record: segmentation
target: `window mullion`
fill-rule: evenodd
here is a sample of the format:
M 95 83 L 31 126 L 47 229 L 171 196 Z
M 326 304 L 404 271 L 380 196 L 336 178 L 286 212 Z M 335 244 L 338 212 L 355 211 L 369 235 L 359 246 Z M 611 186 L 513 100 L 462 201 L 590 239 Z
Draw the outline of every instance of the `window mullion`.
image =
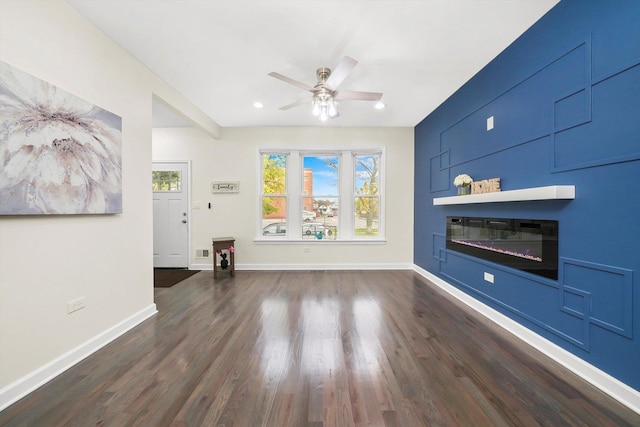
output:
M 340 169 L 340 176 L 339 215 L 340 233 L 339 231 L 340 240 L 346 240 L 353 239 L 354 235 L 354 204 L 353 200 L 355 183 L 354 182 L 354 157 L 350 151 L 343 151 L 342 156 L 345 161 L 341 162 Z
M 288 222 L 288 237 L 291 239 L 302 239 L 301 225 L 302 211 L 301 213 L 302 197 L 302 166 L 301 156 L 298 151 L 292 151 L 291 153 L 287 178 L 288 198 L 287 218 Z

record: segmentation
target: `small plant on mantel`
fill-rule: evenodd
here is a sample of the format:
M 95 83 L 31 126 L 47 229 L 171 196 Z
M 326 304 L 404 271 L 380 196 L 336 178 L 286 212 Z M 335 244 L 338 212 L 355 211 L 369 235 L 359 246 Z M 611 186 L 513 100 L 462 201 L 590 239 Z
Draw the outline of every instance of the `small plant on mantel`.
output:
M 458 195 L 466 195 L 470 194 L 470 190 L 471 184 L 474 180 L 467 174 L 460 174 L 454 179 L 453 183 L 458 189 Z
M 465 186 L 470 186 L 473 181 L 473 180 L 469 175 L 465 174 L 460 174 L 454 179 L 453 183 L 456 187 Z

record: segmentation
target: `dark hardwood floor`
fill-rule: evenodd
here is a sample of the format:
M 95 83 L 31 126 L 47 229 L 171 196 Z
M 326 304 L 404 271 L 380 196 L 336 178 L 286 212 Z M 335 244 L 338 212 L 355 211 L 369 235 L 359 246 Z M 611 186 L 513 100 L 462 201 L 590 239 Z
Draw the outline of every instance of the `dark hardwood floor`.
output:
M 0 426 L 389 426 L 640 426 L 640 416 L 617 402 L 455 300 L 411 271 L 237 272 L 235 278 L 221 277 L 214 284 L 211 271 L 203 271 L 172 287 L 155 290 L 158 314 L 1 413 Z

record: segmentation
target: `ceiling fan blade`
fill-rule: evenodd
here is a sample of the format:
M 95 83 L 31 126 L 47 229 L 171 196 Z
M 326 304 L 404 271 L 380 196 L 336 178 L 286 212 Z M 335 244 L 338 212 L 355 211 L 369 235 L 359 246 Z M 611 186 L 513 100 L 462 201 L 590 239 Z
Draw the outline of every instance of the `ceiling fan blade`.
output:
M 313 99 L 311 96 L 310 98 L 306 98 L 302 100 L 297 101 L 286 105 L 278 108 L 281 110 L 287 110 L 303 104 L 310 103 Z
M 338 64 L 333 71 L 325 83 L 324 86 L 333 91 L 338 87 L 351 71 L 355 66 L 358 62 L 352 58 L 345 56 Z
M 351 91 L 337 91 L 334 97 L 335 99 L 356 100 L 373 101 L 377 101 L 381 99 L 383 95 L 382 93 L 369 92 Z
M 268 74 L 268 75 L 275 78 L 308 91 L 313 92 L 314 88 L 313 87 L 306 84 L 290 78 L 281 74 L 274 72 L 272 72 Z

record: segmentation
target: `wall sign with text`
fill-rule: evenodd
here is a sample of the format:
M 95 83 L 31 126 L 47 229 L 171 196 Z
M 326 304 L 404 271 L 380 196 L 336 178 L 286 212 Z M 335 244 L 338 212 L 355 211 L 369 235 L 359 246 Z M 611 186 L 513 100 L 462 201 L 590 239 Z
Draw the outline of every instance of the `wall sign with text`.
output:
M 501 191 L 500 182 L 500 178 L 493 178 L 491 179 L 487 179 L 480 181 L 475 181 L 471 183 L 471 194 L 481 194 Z
M 213 181 L 211 189 L 212 193 L 239 193 L 239 181 Z

